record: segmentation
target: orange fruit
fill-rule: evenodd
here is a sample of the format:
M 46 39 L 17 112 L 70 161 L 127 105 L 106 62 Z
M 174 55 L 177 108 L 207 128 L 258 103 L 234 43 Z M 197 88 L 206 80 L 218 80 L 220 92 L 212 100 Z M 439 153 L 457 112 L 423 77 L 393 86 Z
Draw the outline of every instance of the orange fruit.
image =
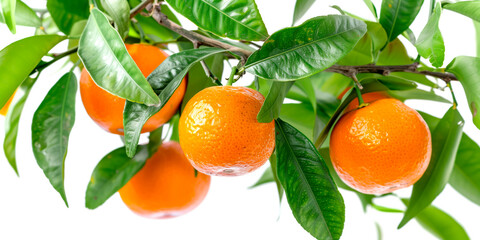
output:
M 265 99 L 260 93 L 250 88 L 231 86 L 213 86 L 205 89 L 196 94 L 186 105 L 180 118 L 179 127 L 179 133 L 180 143 L 187 157 L 195 168 L 199 171 L 209 175 L 230 176 L 243 175 L 260 167 L 268 160 L 273 151 L 275 144 L 275 131 L 274 122 L 266 123 L 259 123 L 256 118 Z
M 430 132 L 426 123 L 418 113 L 397 99 L 386 98 L 372 102 L 368 106 L 345 113 L 339 120 L 332 131 L 330 141 L 330 154 L 333 166 L 342 180 L 351 187 L 363 193 L 372 194 L 383 194 L 412 185 L 423 175 L 430 161 L 432 144 Z
M 125 99 L 121 98 L 110 93 L 99 87 L 92 79 L 86 70 L 83 68 L 80 79 L 80 90 L 83 104 L 89 116 L 103 129 L 112 133 L 123 135 L 123 112 L 125 103 Z M 145 77 L 146 77 L 162 63 L 168 56 L 165 52 L 158 48 L 153 46 L 141 44 L 135 44 L 131 45 L 127 44 L 126 46 L 129 53 Z M 184 96 L 186 89 L 186 80 L 185 78 L 172 96 L 162 109 L 148 120 L 143 127 L 141 132 L 149 132 L 154 130 L 167 122 L 176 112 Z
M 370 103 L 377 100 L 391 97 L 385 92 L 368 92 L 370 93 L 366 93 L 362 94 L 362 97 L 365 103 Z M 345 112 L 347 112 L 355 109 L 358 108 L 359 104 L 358 98 L 355 98 L 355 99 L 351 101 L 347 107 L 346 106 Z M 351 88 L 352 87 L 348 87 L 336 98 L 340 100 L 344 97 L 344 96 Z
M 182 215 L 196 208 L 205 198 L 209 188 L 211 177 L 205 174 L 199 173 L 195 176 L 195 170 L 186 158 L 178 142 L 165 142 L 159 148 L 155 154 L 147 160 L 143 168 L 124 186 L 119 191 L 121 198 L 128 208 L 138 215 L 151 218 L 168 218 Z
M 16 92 L 16 90 L 11 96 L 7 102 L 5 104 L 0 110 L 0 115 L 6 116 L 7 113 L 10 105 L 11 104 L 13 99 Z

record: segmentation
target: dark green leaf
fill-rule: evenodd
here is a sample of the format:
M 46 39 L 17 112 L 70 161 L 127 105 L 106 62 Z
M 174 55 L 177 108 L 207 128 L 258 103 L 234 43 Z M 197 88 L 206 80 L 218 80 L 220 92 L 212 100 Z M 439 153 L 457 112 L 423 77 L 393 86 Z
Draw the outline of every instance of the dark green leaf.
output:
M 379 21 L 384 28 L 386 30 L 389 42 L 392 41 L 399 35 L 407 29 L 414 20 L 419 12 L 421 7 L 423 3 L 423 0 L 403 0 L 399 1 L 395 0 L 383 0 L 382 3 L 380 17 Z
M 415 220 L 416 219 L 420 225 L 439 239 L 444 240 L 449 240 L 453 239 L 458 240 L 469 240 L 467 233 L 459 223 L 449 215 L 441 210 L 433 206 L 428 206 L 416 216 Z M 407 205 L 409 201 L 406 198 L 401 200 Z
M 37 78 L 27 78 L 20 86 L 17 90 L 14 98 L 5 119 L 5 137 L 3 145 L 5 155 L 8 161 L 18 176 L 18 171 L 16 161 L 16 143 L 19 126 L 19 122 L 22 111 L 31 89 Z
M 74 74 L 71 72 L 64 75 L 50 90 L 34 114 L 32 122 L 32 145 L 34 154 L 38 164 L 45 174 L 54 188 L 59 192 L 65 203 L 68 206 L 65 193 L 64 184 L 64 178 L 65 174 L 64 169 L 65 160 L 67 153 L 69 135 L 75 120 L 75 97 L 77 89 L 77 80 Z
M 15 20 L 16 10 L 16 0 L 2 0 L 0 1 L 2 16 L 3 14 L 3 19 L 6 24 L 11 32 L 14 34 L 16 33 L 16 24 Z
M 374 4 L 373 4 L 371 0 L 363 0 L 364 2 L 371 12 L 375 19 L 378 19 L 376 8 Z
M 173 116 L 170 121 L 169 124 L 172 125 L 172 134 L 170 140 L 173 141 L 179 142 L 179 132 L 178 126 L 179 128 L 179 122 L 180 116 L 177 114 Z
M 16 1 L 15 13 L 15 17 L 16 25 L 24 26 L 37 27 L 43 26 L 42 25 L 42 23 L 40 19 L 33 10 L 20 0 Z M 0 22 L 3 23 L 5 22 L 0 13 Z
M 290 81 L 291 82 L 272 82 L 272 84 L 264 102 L 257 116 L 258 122 L 263 123 L 268 123 L 275 119 L 279 116 L 284 99 L 287 93 L 294 82 Z
M 235 1 L 223 0 L 216 1 L 206 0 L 192 0 L 186 1 L 166 0 L 172 8 L 187 18 L 199 27 L 203 29 L 211 32 L 219 36 L 234 39 L 250 41 L 253 40 L 263 40 L 268 37 L 268 33 L 255 3 L 253 0 L 239 0 Z
M 296 0 L 296 2 L 294 10 L 292 25 L 295 25 L 298 20 L 303 17 L 303 16 L 313 4 L 316 0 Z
M 313 18 L 296 27 L 283 29 L 273 34 L 264 44 L 262 48 L 253 53 L 248 59 L 245 66 L 246 70 L 253 74 L 266 79 L 282 81 L 287 80 L 294 80 L 307 77 L 324 70 L 337 62 L 349 53 L 366 32 L 366 23 L 347 16 L 330 15 Z
M 442 35 L 439 28 L 439 22 L 442 10 L 440 3 L 437 4 L 433 13 L 430 17 L 425 27 L 422 31 L 415 45 L 420 55 L 426 59 L 429 59 L 431 64 L 435 67 L 442 67 L 445 56 L 445 47 Z
M 161 109 L 170 98 L 181 83 L 184 77 L 193 65 L 210 56 L 220 53 L 226 52 L 226 50 L 217 48 L 200 48 L 198 49 L 187 50 L 169 56 L 163 63 L 149 75 L 147 79 L 150 84 L 158 95 L 160 102 L 160 106 L 148 106 L 128 101 L 126 103 L 124 111 L 124 126 L 127 156 L 133 156 L 134 153 L 139 140 L 141 129 L 147 120 Z
M 138 151 L 132 159 L 126 156 L 124 147 L 114 150 L 101 159 L 93 171 L 86 193 L 85 202 L 86 207 L 90 209 L 94 209 L 98 207 L 119 190 L 143 167 L 149 155 L 149 153 L 147 145 L 139 145 Z
M 182 103 L 181 109 L 182 111 L 187 103 L 195 94 L 204 89 L 208 87 L 216 85 L 211 78 L 205 74 L 204 70 L 200 63 L 196 63 L 189 71 L 188 74 L 188 78 L 187 87 Z M 213 74 L 221 81 L 222 77 L 224 66 L 224 56 L 221 54 L 216 54 L 216 55 L 209 57 L 204 60 L 205 63 Z
M 472 19 L 478 22 L 480 22 L 480 16 L 479 11 L 480 13 L 480 2 L 478 1 L 462 1 L 464 2 L 448 3 L 444 4 L 442 8 L 447 9 L 461 14 L 471 18 Z
M 112 18 L 115 24 L 115 27 L 123 39 L 128 33 L 129 29 L 130 13 L 130 7 L 127 1 L 128 0 L 100 0 L 100 2 L 103 8 Z
M 152 105 L 160 104 L 160 101 L 155 93 L 134 61 L 128 53 L 126 48 L 118 32 L 112 27 L 104 14 L 97 9 L 92 9 L 90 17 L 80 39 L 79 45 L 78 54 L 88 72 L 97 85 L 109 92 L 130 101 Z
M 65 39 L 65 37 L 56 35 L 45 35 L 41 36 L 34 36 L 19 40 L 9 45 L 0 51 L 0 76 L 0 101 L 0 108 L 3 107 L 13 93 L 35 68 L 45 54 L 59 42 Z
M 413 99 L 428 100 L 446 103 L 451 103 L 450 101 L 436 94 L 432 91 L 427 91 L 419 89 L 410 89 L 408 90 L 394 90 L 388 91 L 388 94 L 393 97 L 402 101 L 408 100 L 409 99 Z
M 149 156 L 151 156 L 155 153 L 157 152 L 158 148 L 162 143 L 163 125 L 161 126 L 149 133 L 149 138 L 148 136 L 149 141 L 148 146 Z
M 476 127 L 480 129 L 480 80 L 480 56 L 479 58 L 464 56 L 459 56 L 452 60 L 452 62 L 447 66 L 446 71 L 453 73 L 458 78 L 462 85 L 466 95 L 471 112 L 472 112 L 473 122 L 476 126 Z
M 61 31 L 67 35 L 69 35 L 72 27 L 77 22 L 81 20 L 89 18 L 89 5 L 88 0 L 47 0 L 47 8 L 53 19 L 56 25 Z
M 313 236 L 318 239 L 339 239 L 342 233 L 345 219 L 345 208 L 343 199 L 330 175 L 328 169 L 323 160 L 311 142 L 304 135 L 287 123 L 278 118 L 275 122 L 276 134 L 277 168 L 278 176 L 285 190 L 287 199 L 294 216 L 301 226 Z
M 452 107 L 447 112 L 432 133 L 432 156 L 428 168 L 420 179 L 414 184 L 412 192 L 411 199 L 404 216 L 398 227 L 401 228 L 410 220 L 431 204 L 436 197 L 442 192 L 447 183 L 453 168 L 458 147 L 461 139 L 464 122 L 458 111 Z

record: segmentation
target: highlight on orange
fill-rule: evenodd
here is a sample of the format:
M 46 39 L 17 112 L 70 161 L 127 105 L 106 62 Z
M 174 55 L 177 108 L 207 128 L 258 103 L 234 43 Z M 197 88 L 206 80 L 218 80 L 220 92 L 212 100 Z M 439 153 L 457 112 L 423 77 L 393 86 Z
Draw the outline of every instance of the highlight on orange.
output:
M 0 115 L 6 116 L 6 115 L 15 95 L 16 91 L 11 95 L 11 96 L 7 102 L 5 104 L 0 110 Z
M 93 80 L 85 69 L 83 68 L 80 79 L 80 91 L 83 104 L 88 114 L 100 127 L 109 132 L 121 135 L 123 135 L 123 112 L 125 103 L 125 99 L 121 98 L 110 93 L 99 87 Z M 126 44 L 127 50 L 145 77 L 146 77 L 158 67 L 168 56 L 164 51 L 154 46 L 142 44 Z M 152 131 L 169 121 L 171 117 L 175 114 L 180 105 L 186 90 L 186 79 L 183 79 L 180 85 L 169 100 L 160 111 L 150 118 L 145 124 L 142 129 L 142 133 Z

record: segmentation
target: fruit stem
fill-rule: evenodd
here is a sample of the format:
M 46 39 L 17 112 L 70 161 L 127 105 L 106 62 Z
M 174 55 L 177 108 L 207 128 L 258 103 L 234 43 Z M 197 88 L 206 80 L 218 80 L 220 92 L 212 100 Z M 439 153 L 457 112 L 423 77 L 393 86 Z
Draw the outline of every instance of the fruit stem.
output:
M 365 103 L 362 96 L 361 92 L 359 88 L 355 83 L 354 86 L 358 99 L 359 103 L 359 106 L 365 105 Z
M 232 85 L 234 81 L 234 77 L 237 72 L 237 66 L 234 66 L 232 69 L 230 76 L 227 83 L 227 86 L 232 86 Z
M 448 82 L 447 85 L 449 88 L 452 95 L 453 103 L 453 109 L 456 109 L 458 105 L 456 98 L 454 94 L 454 92 L 452 86 L 450 82 Z

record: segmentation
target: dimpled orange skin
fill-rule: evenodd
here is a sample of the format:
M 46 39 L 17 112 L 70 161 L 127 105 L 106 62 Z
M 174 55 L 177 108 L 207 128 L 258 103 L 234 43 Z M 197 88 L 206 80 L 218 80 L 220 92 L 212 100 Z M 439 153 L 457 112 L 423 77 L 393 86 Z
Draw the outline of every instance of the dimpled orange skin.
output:
M 181 116 L 179 124 L 179 133 L 180 143 L 188 159 L 197 170 L 206 174 L 221 176 L 236 176 L 248 173 L 262 166 L 269 158 L 273 151 L 275 144 L 275 131 L 274 122 L 266 123 L 259 123 L 256 118 L 265 98 L 258 92 L 250 88 L 231 86 L 216 86 L 204 89 L 195 95 L 187 104 Z
M 123 135 L 123 112 L 125 103 L 125 99 L 116 96 L 98 87 L 84 68 L 80 78 L 80 90 L 83 104 L 89 116 L 101 127 L 105 130 L 116 134 Z M 158 67 L 168 56 L 165 52 L 158 48 L 150 45 L 139 44 L 127 45 L 126 46 L 129 53 L 145 77 L 146 77 Z M 141 132 L 149 132 L 154 130 L 168 121 L 176 112 L 184 96 L 186 89 L 186 81 L 184 78 L 180 85 L 169 100 L 162 109 L 148 120 L 143 127 Z
M 169 218 L 182 215 L 196 208 L 205 198 L 209 189 L 211 178 L 210 176 L 200 173 L 195 176 L 195 170 L 186 158 L 178 142 L 166 142 L 161 145 L 156 153 L 149 159 L 141 170 L 123 187 L 119 191 L 121 197 L 124 203 L 135 213 L 142 216 L 150 218 Z
M 423 175 L 429 163 L 431 155 L 431 136 L 427 125 L 418 113 L 398 100 L 391 98 L 376 100 L 363 108 L 351 111 L 342 116 L 333 129 L 330 140 L 330 154 L 333 165 L 340 178 L 351 187 L 363 193 L 372 194 L 384 194 L 412 185 Z
M 5 104 L 0 110 L 0 115 L 6 116 L 7 113 L 10 105 L 11 104 L 13 99 L 16 92 L 16 90 Z

